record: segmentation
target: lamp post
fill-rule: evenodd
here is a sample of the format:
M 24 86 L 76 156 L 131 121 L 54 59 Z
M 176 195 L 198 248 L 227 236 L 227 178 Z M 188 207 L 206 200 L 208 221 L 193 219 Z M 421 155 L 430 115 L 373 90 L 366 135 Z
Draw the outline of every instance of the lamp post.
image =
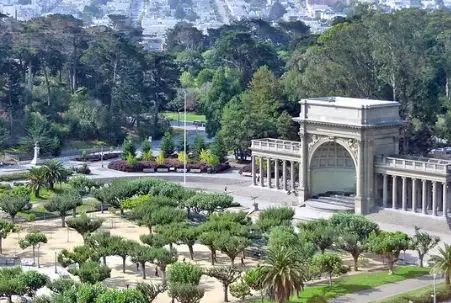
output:
M 433 303 L 436 303 L 436 273 L 433 273 Z
M 187 141 L 187 128 L 186 130 L 187 125 L 186 124 L 187 114 L 186 110 L 187 110 L 186 90 L 184 90 L 184 175 L 183 180 L 185 188 L 186 186 L 186 179 L 187 161 L 187 153 L 186 149 Z

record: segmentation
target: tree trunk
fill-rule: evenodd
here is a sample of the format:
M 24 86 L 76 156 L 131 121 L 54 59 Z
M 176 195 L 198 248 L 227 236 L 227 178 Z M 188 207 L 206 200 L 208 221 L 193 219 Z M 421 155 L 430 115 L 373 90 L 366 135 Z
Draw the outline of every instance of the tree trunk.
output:
M 224 285 L 223 289 L 224 287 L 224 302 L 229 302 L 228 297 L 228 285 L 224 284 L 223 287 Z
M 65 214 L 61 216 L 61 225 L 63 228 L 66 227 L 66 223 L 65 225 L 66 221 L 66 219 Z
M 8 301 L 6 302 L 11 303 L 12 301 L 12 295 L 8 295 L 7 298 Z
M 15 216 L 17 215 L 11 215 L 11 221 L 14 225 L 15 221 Z
M 52 191 L 54 188 L 54 182 L 49 182 L 49 187 Z
M 2 249 L 2 237 L 0 237 L 0 254 L 3 254 Z
M 40 186 L 38 186 L 35 191 L 35 195 L 37 199 L 38 198 L 40 197 Z
M 106 265 L 106 256 L 104 256 L 106 255 L 102 256 L 103 264 Z
M 424 261 L 424 255 L 423 254 L 419 254 L 419 259 L 420 267 L 423 268 L 424 267 L 424 263 L 423 265 L 424 262 L 423 259 Z
M 160 268 L 162 272 L 162 274 L 163 276 L 162 275 L 163 283 L 167 282 L 166 281 L 166 267 L 160 267 Z
M 211 253 L 211 265 L 214 266 L 215 264 L 214 250 L 210 249 Z
M 231 261 L 231 266 L 234 266 L 234 262 L 235 258 L 233 257 L 234 258 L 230 257 Z
M 352 255 L 353 257 L 354 271 L 358 271 L 358 260 L 359 256 L 358 254 L 354 254 Z
M 389 274 L 390 276 L 393 272 L 394 263 L 391 259 L 387 262 L 388 264 L 389 270 Z
M 101 201 L 100 206 L 101 214 L 105 213 L 104 212 L 104 206 L 103 201 Z
M 145 263 L 146 262 L 141 262 L 142 271 L 143 275 L 142 274 L 144 280 L 145 279 L 146 279 Z
M 191 261 L 192 260 L 194 260 L 194 256 L 193 245 L 188 245 L 188 247 Z M 1 246 L 1 242 L 0 244 Z M 1 254 L 1 250 L 0 252 Z
M 171 251 L 173 248 L 173 243 L 171 243 L 173 242 L 169 243 L 169 247 Z
M 450 92 L 449 94 L 450 88 L 449 90 L 450 82 L 450 78 L 446 77 L 445 90 L 445 95 L 449 100 L 450 98 Z
M 330 271 L 329 276 L 329 286 L 332 286 L 332 274 Z
M 445 284 L 449 286 L 451 284 L 450 280 L 450 276 L 448 272 L 446 272 L 445 275 Z
M 43 69 L 45 81 L 47 92 L 47 105 L 50 106 L 50 98 L 51 92 L 50 85 L 48 77 L 47 67 L 44 65 Z
M 33 267 L 35 264 L 35 245 L 32 246 L 33 261 Z
M 72 211 L 72 215 L 75 219 L 77 212 L 76 214 L 76 209 L 75 207 Z
M 126 263 L 126 256 L 121 256 L 122 258 L 122 267 L 123 273 L 125 273 Z

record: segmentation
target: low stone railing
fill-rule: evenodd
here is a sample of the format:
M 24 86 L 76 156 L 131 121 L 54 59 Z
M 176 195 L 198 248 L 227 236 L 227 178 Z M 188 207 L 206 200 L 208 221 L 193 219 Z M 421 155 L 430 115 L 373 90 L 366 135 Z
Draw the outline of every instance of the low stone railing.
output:
M 299 155 L 300 153 L 301 146 L 300 142 L 284 140 L 274 139 L 268 138 L 266 139 L 252 140 L 251 149 L 253 150 L 257 150 L 273 152 L 278 152 L 294 154 Z
M 414 171 L 421 171 L 434 172 L 446 174 L 451 172 L 451 163 L 444 163 L 439 159 L 431 159 L 431 158 L 423 160 L 415 160 L 399 158 L 391 157 L 380 157 L 376 159 L 377 165 L 382 166 L 394 168 L 406 169 Z

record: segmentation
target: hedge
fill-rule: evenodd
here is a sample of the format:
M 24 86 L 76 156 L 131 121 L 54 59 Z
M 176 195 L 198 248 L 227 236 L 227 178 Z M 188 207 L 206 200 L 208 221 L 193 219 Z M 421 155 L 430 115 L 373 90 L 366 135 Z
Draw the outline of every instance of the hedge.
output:
M 29 179 L 29 172 L 14 172 L 16 173 L 11 173 L 3 175 L 0 175 L 0 181 L 8 182 L 10 181 L 21 180 L 25 180 Z
M 153 169 L 164 168 L 171 169 L 169 168 L 179 169 L 183 169 L 184 167 L 183 163 L 175 159 L 166 159 L 164 164 L 159 165 L 154 161 L 138 161 L 137 164 L 132 167 L 127 164 L 129 163 L 125 160 L 119 160 L 113 161 L 109 163 L 108 168 L 124 172 L 141 172 L 145 169 Z M 217 166 L 213 167 L 208 167 L 206 163 L 201 161 L 199 162 L 195 162 L 187 163 L 187 167 L 188 171 L 192 169 L 199 169 L 203 172 L 216 173 L 224 171 L 230 168 L 229 163 L 222 163 Z

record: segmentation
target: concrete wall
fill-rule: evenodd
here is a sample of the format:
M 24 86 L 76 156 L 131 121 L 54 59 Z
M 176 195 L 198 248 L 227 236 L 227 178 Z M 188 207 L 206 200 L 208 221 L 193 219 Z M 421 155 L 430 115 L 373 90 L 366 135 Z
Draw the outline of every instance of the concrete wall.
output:
M 349 191 L 355 193 L 356 189 L 356 173 L 355 169 L 339 168 L 326 168 L 322 169 L 314 169 L 311 173 L 311 194 L 314 195 L 328 191 Z

